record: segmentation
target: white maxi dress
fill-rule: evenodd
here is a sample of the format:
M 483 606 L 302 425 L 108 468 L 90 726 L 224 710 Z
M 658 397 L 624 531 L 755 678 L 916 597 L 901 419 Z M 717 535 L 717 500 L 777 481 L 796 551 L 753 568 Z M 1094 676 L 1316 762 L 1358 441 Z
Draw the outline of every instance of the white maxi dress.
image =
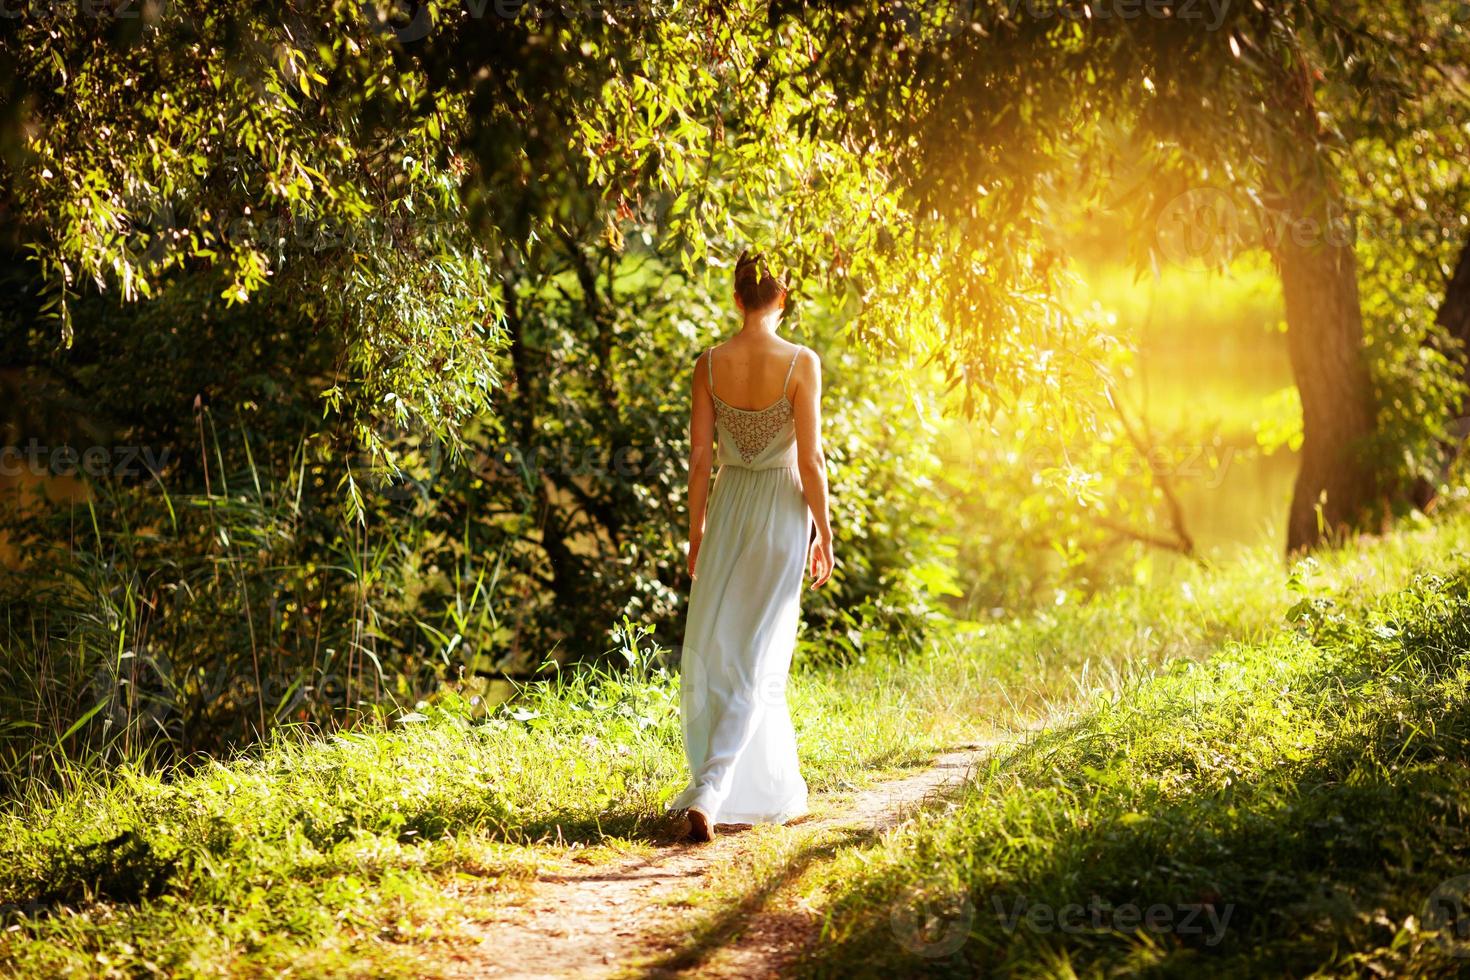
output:
M 741 410 L 714 396 L 712 352 L 705 357 L 715 406 L 718 466 L 707 508 L 705 529 L 691 590 L 681 663 L 680 716 L 691 780 L 670 804 L 674 810 L 696 805 L 714 823 L 784 822 L 807 812 L 807 786 L 799 770 L 795 736 L 786 699 L 786 682 L 798 630 L 799 604 L 811 521 L 798 470 L 793 406 L 787 394 L 795 357 L 788 369 L 781 399 L 760 410 Z

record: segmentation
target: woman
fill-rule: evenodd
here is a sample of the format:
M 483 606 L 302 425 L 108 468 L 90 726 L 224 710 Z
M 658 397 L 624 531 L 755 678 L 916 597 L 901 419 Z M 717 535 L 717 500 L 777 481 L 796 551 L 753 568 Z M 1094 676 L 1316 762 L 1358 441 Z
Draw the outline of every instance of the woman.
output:
M 820 365 L 815 353 L 777 337 L 787 290 L 760 258 L 744 252 L 737 263 L 733 297 L 744 321 L 735 336 L 699 356 L 693 377 L 689 487 L 691 593 L 681 668 L 681 722 L 692 779 L 671 806 L 687 809 L 692 840 L 710 841 L 716 823 L 784 822 L 806 812 L 807 789 L 797 764 L 795 737 L 785 699 L 785 682 L 795 644 L 803 570 L 808 550 L 813 589 L 828 581 L 833 565 L 825 469 L 820 436 Z M 709 492 L 712 460 L 720 464 L 713 492 Z

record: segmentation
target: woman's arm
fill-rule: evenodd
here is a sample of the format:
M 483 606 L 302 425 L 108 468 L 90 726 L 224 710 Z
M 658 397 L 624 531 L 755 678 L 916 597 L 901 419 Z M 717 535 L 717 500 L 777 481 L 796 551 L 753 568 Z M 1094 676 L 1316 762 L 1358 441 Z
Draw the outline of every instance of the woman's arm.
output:
M 697 558 L 703 534 L 713 458 L 714 416 L 714 405 L 708 388 L 705 361 L 710 356 L 707 350 L 697 359 L 691 388 L 690 447 L 688 466 L 688 483 L 689 539 L 688 566 L 692 578 L 696 573 Z
M 828 506 L 828 486 L 822 442 L 820 401 L 822 380 L 820 362 L 815 353 L 804 348 L 799 352 L 795 377 L 794 409 L 797 441 L 798 462 L 803 494 L 816 527 L 816 538 L 812 543 L 809 568 L 813 579 L 812 588 L 818 588 L 830 578 L 833 569 L 832 536 Z

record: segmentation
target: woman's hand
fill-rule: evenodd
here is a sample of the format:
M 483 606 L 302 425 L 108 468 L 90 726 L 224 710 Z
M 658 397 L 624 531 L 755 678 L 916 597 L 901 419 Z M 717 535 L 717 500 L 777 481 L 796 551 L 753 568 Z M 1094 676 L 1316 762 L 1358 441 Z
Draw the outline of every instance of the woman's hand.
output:
M 688 568 L 691 580 L 696 577 L 696 569 L 697 559 L 702 540 L 702 530 L 691 533 L 690 538 L 688 556 Z
M 819 535 L 811 543 L 809 562 L 810 573 L 813 580 L 811 588 L 815 589 L 820 587 L 828 581 L 833 571 L 834 563 L 831 534 Z

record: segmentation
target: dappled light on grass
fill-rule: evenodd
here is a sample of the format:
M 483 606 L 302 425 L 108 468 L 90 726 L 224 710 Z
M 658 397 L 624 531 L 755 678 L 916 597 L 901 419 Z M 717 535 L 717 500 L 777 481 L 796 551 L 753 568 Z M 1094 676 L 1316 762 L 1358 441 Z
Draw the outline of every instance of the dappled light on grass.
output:
M 1440 884 L 1463 872 L 1457 813 L 1470 795 L 1470 595 L 1464 566 L 1447 554 L 1400 588 L 1354 568 L 1351 556 L 1333 569 L 1308 568 L 1280 598 L 1281 628 L 1253 642 L 1229 642 L 1206 663 L 1177 662 L 1098 701 L 1090 711 L 1037 737 L 978 777 L 950 819 L 911 826 L 862 859 L 834 867 L 833 944 L 811 953 L 809 968 L 825 976 L 856 967 L 1034 977 L 1059 968 L 1084 974 L 1139 970 L 1186 976 L 1203 969 L 1234 975 L 1358 972 L 1449 975 L 1461 948 L 1423 919 L 1426 902 Z M 946 895 L 959 940 L 942 949 L 905 947 L 886 926 L 894 909 L 914 894 Z
M 682 781 L 684 762 L 677 735 L 676 679 L 654 666 L 654 650 L 631 669 L 567 673 L 554 683 L 529 685 L 518 698 L 474 722 L 449 703 L 389 732 L 357 731 L 311 742 L 286 733 L 239 760 L 161 776 L 128 769 L 93 775 L 64 793 L 37 788 L 0 817 L 0 896 L 17 928 L 0 934 L 0 963 L 17 972 L 42 972 L 103 953 L 119 968 L 273 969 L 309 954 L 324 973 L 348 963 L 372 963 L 391 973 L 408 943 L 449 943 L 461 911 L 516 895 L 534 867 L 537 841 L 597 843 L 607 835 L 637 840 L 662 833 L 661 806 Z M 1171 591 L 1134 587 L 1089 604 L 1068 605 L 933 641 L 923 650 L 871 654 L 841 667 L 809 663 L 793 675 L 789 692 L 804 772 L 816 791 L 858 787 L 956 742 L 980 740 L 1140 682 L 1158 664 L 1202 659 L 1225 641 L 1265 642 L 1281 625 L 1287 574 L 1265 555 L 1260 562 L 1197 571 Z M 1437 549 L 1470 546 L 1470 521 L 1326 555 L 1302 576 L 1314 589 L 1333 583 L 1354 594 L 1377 595 L 1409 568 L 1433 566 Z M 238 910 L 220 921 L 206 912 L 216 907 Z

